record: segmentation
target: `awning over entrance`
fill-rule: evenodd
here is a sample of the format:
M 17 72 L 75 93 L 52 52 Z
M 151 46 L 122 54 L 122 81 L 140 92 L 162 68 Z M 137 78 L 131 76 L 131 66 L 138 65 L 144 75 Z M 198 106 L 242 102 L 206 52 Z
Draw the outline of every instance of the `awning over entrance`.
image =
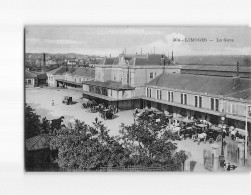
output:
M 182 108 L 190 110 L 197 111 L 203 113 L 212 114 L 210 115 L 222 116 L 220 115 L 223 113 L 219 112 L 212 110 L 205 109 L 191 106 L 187 105 L 180 104 L 178 103 L 165 101 L 163 100 L 155 99 L 147 97 L 142 96 L 139 98 L 150 101 L 164 104 L 173 106 Z M 242 117 L 229 114 L 226 114 L 226 118 L 234 119 L 236 120 L 245 121 L 245 117 L 244 116 Z M 248 118 L 248 122 L 251 122 L 250 118 L 249 120 Z
M 128 100 L 139 99 L 137 98 L 131 98 L 127 99 L 129 98 L 125 99 L 117 99 L 106 96 L 99 94 L 91 92 L 85 91 L 83 91 L 83 94 L 87 95 L 101 99 L 108 101 L 121 101 Z
M 82 83 L 78 83 L 74 82 L 61 79 L 56 79 L 57 82 L 61 83 L 65 83 L 74 85 L 82 87 L 83 86 Z

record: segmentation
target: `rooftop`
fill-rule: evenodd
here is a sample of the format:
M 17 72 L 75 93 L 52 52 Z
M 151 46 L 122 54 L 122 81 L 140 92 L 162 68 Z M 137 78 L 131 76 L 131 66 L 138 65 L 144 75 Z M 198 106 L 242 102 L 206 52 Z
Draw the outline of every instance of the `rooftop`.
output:
M 138 66 L 143 65 L 162 65 L 161 59 L 162 57 L 162 55 L 165 60 L 165 64 L 171 65 L 175 65 L 175 63 L 169 59 L 166 55 L 160 54 L 148 54 L 146 55 L 136 55 L 129 63 L 129 65 L 136 65 L 134 66 L 140 65 Z
M 98 81 L 84 81 L 83 84 L 91 85 L 105 88 L 119 90 L 130 90 L 135 88 L 128 86 L 124 85 L 123 86 L 121 82 L 109 81 L 104 82 Z
M 79 67 L 77 68 L 76 68 L 74 72 L 71 73 L 71 75 L 78 76 L 83 76 L 88 77 L 95 78 L 95 69 L 91 67 Z
M 47 74 L 58 75 L 63 75 L 66 71 L 66 67 L 61 66 L 61 67 L 55 69 L 48 72 L 47 73 Z
M 237 66 L 235 65 L 182 65 L 182 69 L 185 70 L 194 70 L 217 71 L 235 72 L 237 71 Z M 239 72 L 247 72 L 251 73 L 251 67 L 245 66 L 239 66 Z
M 37 135 L 39 136 L 32 137 L 28 139 L 25 140 L 25 145 L 27 150 L 31 151 L 32 150 L 37 150 L 42 149 L 49 148 L 49 144 L 48 144 L 49 142 L 48 141 L 49 137 L 45 135 Z
M 110 57 L 106 57 L 102 60 L 101 61 L 99 64 L 104 65 L 114 65 L 118 64 L 119 60 L 118 57 L 114 58 Z
M 166 88 L 171 89 L 175 89 L 179 90 L 190 91 L 200 93 L 205 93 L 215 95 L 222 95 L 226 97 L 239 98 L 251 100 L 251 80 L 249 79 L 240 78 L 240 83 L 239 87 L 235 88 L 233 86 L 233 77 L 208 76 L 201 75 L 183 74 L 169 74 L 163 73 L 151 81 L 146 85 L 150 86 L 154 86 Z
M 25 78 L 37 78 L 37 75 L 29 71 L 25 70 Z

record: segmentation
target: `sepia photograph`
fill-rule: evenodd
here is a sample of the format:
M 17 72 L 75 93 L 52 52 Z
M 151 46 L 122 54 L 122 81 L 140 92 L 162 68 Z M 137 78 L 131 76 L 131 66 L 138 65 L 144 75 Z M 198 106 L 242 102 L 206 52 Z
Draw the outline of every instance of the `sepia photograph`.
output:
M 205 27 L 161 26 L 46 26 L 26 25 L 24 29 L 24 166 L 25 172 L 164 172 L 225 173 L 250 172 L 251 158 L 251 32 L 250 27 L 234 26 L 230 27 L 212 26 Z

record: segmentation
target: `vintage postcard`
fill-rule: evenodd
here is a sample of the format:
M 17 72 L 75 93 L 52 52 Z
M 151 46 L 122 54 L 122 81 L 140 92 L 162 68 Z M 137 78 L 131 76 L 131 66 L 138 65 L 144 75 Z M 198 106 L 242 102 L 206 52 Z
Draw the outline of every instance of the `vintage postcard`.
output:
M 251 30 L 247 27 L 182 27 L 134 26 L 130 27 L 116 26 L 111 27 L 63 26 L 25 26 L 24 76 L 25 104 L 25 123 L 24 135 L 25 171 L 86 172 L 208 172 L 250 172 L 251 158 Z

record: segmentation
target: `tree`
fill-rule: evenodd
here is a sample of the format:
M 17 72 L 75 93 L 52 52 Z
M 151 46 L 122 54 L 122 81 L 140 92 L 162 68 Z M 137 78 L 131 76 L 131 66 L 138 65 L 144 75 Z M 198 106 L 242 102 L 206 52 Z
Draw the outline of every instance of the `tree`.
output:
M 25 139 L 31 138 L 31 137 L 39 135 L 41 130 L 41 125 L 40 116 L 35 113 L 33 109 L 29 106 L 25 105 Z
M 129 157 L 128 151 L 121 146 L 114 138 L 109 136 L 108 131 L 104 126 L 100 120 L 98 123 L 94 123 L 94 128 L 76 119 L 74 124 L 69 124 L 68 126 L 58 130 L 55 130 L 53 138 L 51 140 L 50 144 L 52 148 L 58 148 L 58 157 L 57 162 L 61 168 L 66 168 L 86 170 L 95 170 L 105 166 L 117 166 L 121 164 L 121 162 L 126 162 L 125 158 Z

